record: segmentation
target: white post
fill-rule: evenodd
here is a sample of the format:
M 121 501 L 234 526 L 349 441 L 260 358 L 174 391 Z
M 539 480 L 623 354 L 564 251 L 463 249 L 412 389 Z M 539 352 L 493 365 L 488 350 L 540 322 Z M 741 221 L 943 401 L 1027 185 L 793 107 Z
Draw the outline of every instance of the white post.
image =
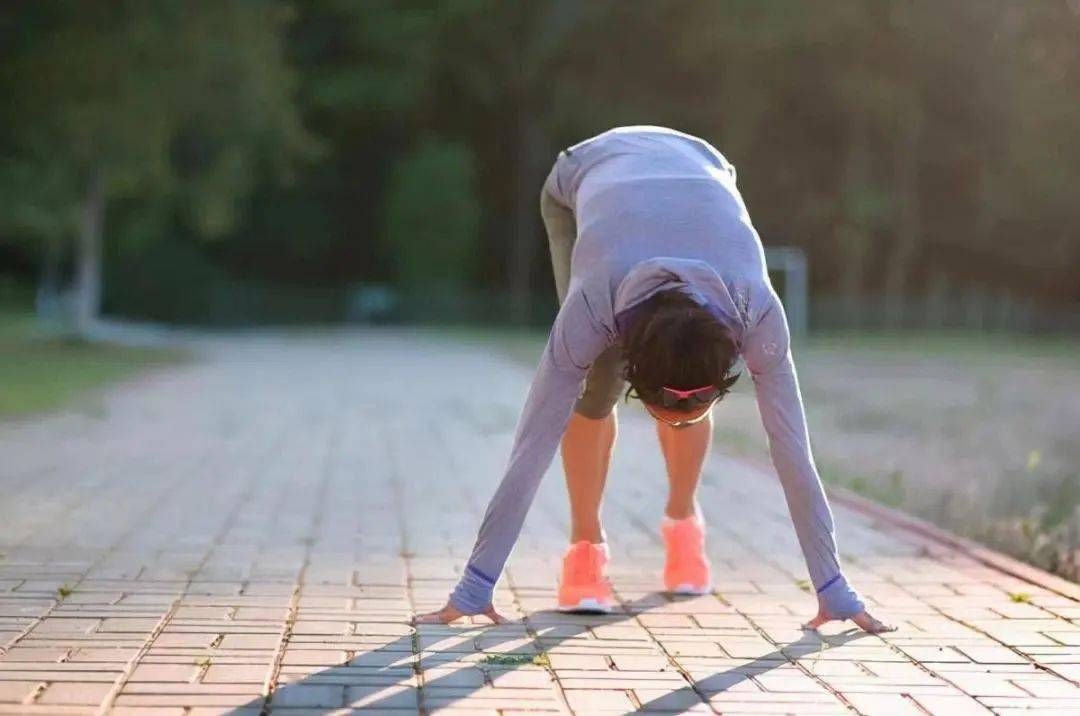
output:
M 781 297 L 793 339 L 801 339 L 807 334 L 809 321 L 808 268 L 805 252 L 796 247 L 770 247 L 765 249 L 767 267 L 771 270 L 784 272 L 784 289 Z

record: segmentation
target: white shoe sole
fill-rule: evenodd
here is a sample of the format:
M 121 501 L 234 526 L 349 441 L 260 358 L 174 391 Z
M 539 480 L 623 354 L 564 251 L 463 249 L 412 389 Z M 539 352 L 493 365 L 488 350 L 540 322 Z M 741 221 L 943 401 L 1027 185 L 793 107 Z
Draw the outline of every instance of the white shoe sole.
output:
M 712 593 L 712 587 L 709 585 L 699 586 L 683 583 L 670 590 L 671 593 L 679 595 L 685 595 L 700 596 Z
M 581 599 L 576 605 L 558 605 L 558 611 L 566 613 L 573 613 L 577 612 L 588 613 L 602 613 L 606 614 L 612 612 L 612 605 L 592 598 Z

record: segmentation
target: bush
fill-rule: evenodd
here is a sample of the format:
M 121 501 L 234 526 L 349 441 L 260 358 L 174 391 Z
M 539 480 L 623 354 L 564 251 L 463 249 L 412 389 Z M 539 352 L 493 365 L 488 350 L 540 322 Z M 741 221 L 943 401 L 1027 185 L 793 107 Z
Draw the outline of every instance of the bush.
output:
M 480 208 L 475 186 L 475 162 L 471 150 L 464 144 L 427 137 L 400 159 L 393 169 L 383 214 L 381 241 L 391 257 L 398 283 L 405 290 L 430 291 L 434 294 L 449 293 L 466 285 L 476 273 Z

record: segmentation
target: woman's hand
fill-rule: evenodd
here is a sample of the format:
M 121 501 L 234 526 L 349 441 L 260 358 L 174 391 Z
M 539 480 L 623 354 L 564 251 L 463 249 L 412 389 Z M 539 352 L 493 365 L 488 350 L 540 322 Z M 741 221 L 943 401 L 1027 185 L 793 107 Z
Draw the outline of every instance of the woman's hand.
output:
M 867 633 L 875 634 L 896 631 L 898 627 L 883 623 L 872 616 L 865 610 L 849 618 Z M 818 614 L 813 619 L 802 626 L 808 629 L 816 630 L 823 624 L 836 618 L 829 614 L 824 606 L 820 606 Z
M 414 624 L 449 624 L 466 615 L 448 602 L 443 608 L 437 611 L 417 616 L 414 620 Z M 493 606 L 490 603 L 482 613 L 486 616 L 491 619 L 494 624 L 503 624 L 508 622 L 507 619 L 496 612 Z

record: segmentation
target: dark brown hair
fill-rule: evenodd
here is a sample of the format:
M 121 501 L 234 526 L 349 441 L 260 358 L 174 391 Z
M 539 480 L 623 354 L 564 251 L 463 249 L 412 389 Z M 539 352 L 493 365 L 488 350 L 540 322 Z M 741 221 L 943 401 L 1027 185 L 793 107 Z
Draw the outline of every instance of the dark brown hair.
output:
M 716 386 L 723 396 L 739 378 L 738 374 L 731 375 L 731 370 L 738 357 L 738 347 L 730 331 L 707 308 L 696 303 L 689 295 L 677 290 L 666 290 L 656 294 L 634 309 L 623 332 L 622 341 L 626 361 L 625 378 L 630 384 L 626 393 L 626 398 L 635 397 L 652 405 L 660 405 L 662 390 L 665 386 L 684 390 L 710 385 Z

